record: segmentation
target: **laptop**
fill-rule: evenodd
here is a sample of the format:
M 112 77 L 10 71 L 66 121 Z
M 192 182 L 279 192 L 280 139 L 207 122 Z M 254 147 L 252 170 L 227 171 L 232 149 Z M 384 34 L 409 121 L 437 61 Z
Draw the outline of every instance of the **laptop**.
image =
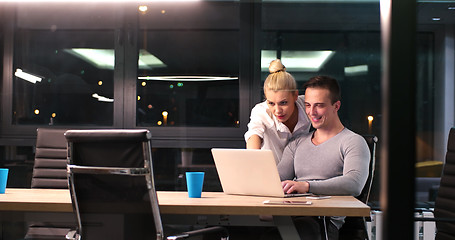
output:
M 264 196 L 275 197 L 286 197 L 309 196 L 309 193 L 301 194 L 285 194 L 282 189 L 281 182 L 272 150 L 240 149 L 211 148 L 211 150 L 224 194 Z

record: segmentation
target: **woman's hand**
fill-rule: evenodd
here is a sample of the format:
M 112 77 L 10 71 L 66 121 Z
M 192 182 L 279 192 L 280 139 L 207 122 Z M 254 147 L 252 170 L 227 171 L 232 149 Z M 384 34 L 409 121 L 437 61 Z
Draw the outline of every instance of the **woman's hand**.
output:
M 287 180 L 282 182 L 282 187 L 284 192 L 288 194 L 293 193 L 307 193 L 309 190 L 309 183 L 305 181 L 306 182 L 300 182 Z

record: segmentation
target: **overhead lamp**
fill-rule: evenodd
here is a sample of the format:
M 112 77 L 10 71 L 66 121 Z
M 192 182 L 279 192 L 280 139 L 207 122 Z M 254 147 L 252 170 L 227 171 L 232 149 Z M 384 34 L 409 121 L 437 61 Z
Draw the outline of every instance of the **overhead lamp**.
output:
M 114 99 L 106 98 L 108 97 L 101 96 L 96 93 L 92 94 L 92 97 L 97 99 L 98 101 L 103 102 L 114 102 Z
M 103 69 L 114 69 L 115 60 L 114 51 L 113 49 L 102 49 L 80 48 L 73 48 L 71 49 L 64 49 L 64 52 L 68 53 L 85 61 L 98 68 Z
M 24 72 L 23 70 L 18 68 L 17 70 L 16 68 L 15 76 L 22 79 L 32 83 L 35 84 L 37 82 L 41 82 L 42 80 L 42 78 L 29 73 Z
M 211 81 L 215 81 L 232 80 L 236 80 L 239 78 L 237 77 L 227 77 L 207 76 L 145 76 L 141 77 L 138 77 L 139 80 L 144 80 L 165 81 L 171 81 L 188 82 L 192 82 Z
M 142 5 L 138 7 L 138 10 L 142 12 L 146 12 L 148 9 L 149 8 L 145 5 Z
M 70 49 L 64 49 L 64 52 L 68 53 L 83 60 L 96 67 L 100 69 L 113 70 L 115 63 L 115 54 L 114 49 L 103 49 L 81 48 L 72 48 Z M 145 69 L 149 70 L 153 68 L 166 67 L 166 65 L 159 59 L 144 49 L 139 50 L 139 56 L 138 65 L 139 69 Z
M 140 49 L 139 54 L 139 59 L 138 61 L 139 69 L 146 69 L 151 70 L 149 69 L 155 68 L 166 67 L 166 64 L 165 64 L 158 58 L 144 49 Z
M 344 68 L 345 75 L 347 76 L 351 76 L 366 75 L 364 74 L 368 73 L 368 65 L 359 65 L 355 66 L 349 66 Z
M 316 72 L 320 70 L 324 65 L 335 53 L 335 51 L 327 50 L 316 50 L 312 51 L 281 51 L 281 61 L 285 66 L 287 71 L 294 72 Z M 277 50 L 261 50 L 261 71 L 268 71 L 269 66 L 271 61 L 275 60 L 277 57 Z

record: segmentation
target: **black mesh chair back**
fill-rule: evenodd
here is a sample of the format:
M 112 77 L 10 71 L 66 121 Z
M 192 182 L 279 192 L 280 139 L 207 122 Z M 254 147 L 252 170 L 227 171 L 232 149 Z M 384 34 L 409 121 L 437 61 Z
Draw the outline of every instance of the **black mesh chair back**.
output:
M 436 240 L 455 239 L 455 128 L 452 128 L 449 133 L 446 157 L 441 178 L 440 185 L 437 196 L 435 202 L 434 215 L 436 219 L 440 219 L 442 221 L 436 221 L 436 225 L 437 231 L 436 236 Z M 444 221 L 445 218 L 448 221 Z
M 361 240 L 368 239 L 368 235 L 366 225 L 366 219 L 363 217 L 346 217 L 344 224 L 340 230 L 339 239 L 342 240 Z M 367 180 L 363 189 L 360 195 L 356 197 L 359 200 L 366 204 L 368 203 L 373 181 L 375 172 L 376 156 L 376 149 L 378 138 L 374 135 L 363 135 L 369 147 L 371 155 L 370 154 L 369 173 Z
M 65 134 L 69 146 L 68 157 L 69 161 L 68 168 L 68 174 L 73 206 L 77 215 L 78 227 L 75 238 L 87 239 L 102 238 L 91 226 L 103 223 L 88 223 L 85 217 L 91 214 L 121 214 L 131 220 L 136 220 L 134 224 L 124 224 L 124 237 L 118 236 L 118 239 L 163 239 L 163 231 L 156 193 L 154 188 L 150 141 L 152 136 L 148 130 L 69 130 Z M 145 229 L 140 229 L 137 225 L 142 225 Z M 125 220 L 125 223 L 131 222 Z
M 32 178 L 31 187 L 36 188 L 68 189 L 67 174 L 66 175 L 67 152 L 67 143 L 64 134 L 67 131 L 63 129 L 37 128 L 36 149 Z

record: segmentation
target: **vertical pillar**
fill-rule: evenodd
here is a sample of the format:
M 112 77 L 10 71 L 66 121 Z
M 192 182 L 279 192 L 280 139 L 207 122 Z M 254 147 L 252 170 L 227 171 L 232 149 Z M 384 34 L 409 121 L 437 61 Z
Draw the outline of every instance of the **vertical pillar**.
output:
M 416 59 L 415 39 L 416 35 L 416 0 L 380 0 L 381 22 L 382 54 L 382 111 L 383 117 L 382 121 L 381 160 L 381 179 L 380 202 L 383 213 L 382 232 L 383 239 L 413 239 L 413 229 L 415 158 L 415 119 Z

